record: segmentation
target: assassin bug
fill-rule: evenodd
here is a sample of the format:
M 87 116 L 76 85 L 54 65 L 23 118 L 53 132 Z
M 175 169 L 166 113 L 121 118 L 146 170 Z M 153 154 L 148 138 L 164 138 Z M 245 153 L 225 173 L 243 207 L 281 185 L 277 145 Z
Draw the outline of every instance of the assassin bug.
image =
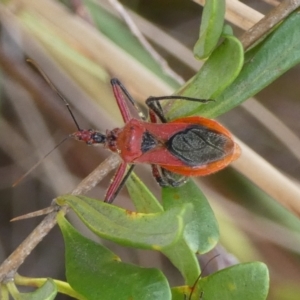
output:
M 221 170 L 240 155 L 240 148 L 233 140 L 229 131 L 215 121 L 201 117 L 186 117 L 173 120 L 168 122 L 165 117 L 159 101 L 165 100 L 179 100 L 195 101 L 205 103 L 213 100 L 206 100 L 180 96 L 149 97 L 145 102 L 149 110 L 150 122 L 147 122 L 145 117 L 138 109 L 133 98 L 119 80 L 114 78 L 111 82 L 114 94 L 125 124 L 124 128 L 116 128 L 103 134 L 95 130 L 80 130 L 70 135 L 76 139 L 91 144 L 104 144 L 104 147 L 118 153 L 123 161 L 120 165 L 105 197 L 105 201 L 111 203 L 131 172 L 135 164 L 142 163 L 151 164 L 153 176 L 161 186 L 178 186 L 184 183 L 187 176 L 204 176 Z M 133 118 L 125 101 L 124 95 L 138 111 L 141 119 Z M 124 178 L 127 164 L 132 164 Z
M 105 134 L 93 129 L 84 130 L 80 128 L 66 100 L 34 61 L 29 60 L 37 69 L 50 86 L 65 103 L 76 125 L 78 130 L 69 136 L 77 140 L 82 141 L 89 145 L 102 144 L 108 149 L 119 154 L 123 161 L 116 172 L 111 184 L 108 189 L 105 198 L 105 202 L 112 203 L 118 193 L 131 173 L 135 164 L 144 163 L 151 164 L 153 176 L 161 186 L 178 186 L 184 183 L 188 176 L 204 176 L 221 170 L 240 155 L 240 148 L 233 140 L 231 133 L 216 121 L 198 116 L 180 118 L 168 122 L 159 101 L 168 100 L 182 100 L 206 103 L 214 100 L 208 100 L 179 96 L 150 97 L 145 101 L 149 111 L 150 122 L 146 122 L 146 118 L 136 105 L 133 98 L 119 80 L 115 78 L 111 80 L 113 92 L 125 124 L 123 128 L 116 128 L 112 130 L 107 130 Z M 124 96 L 139 113 L 140 119 L 133 118 Z M 127 164 L 131 165 L 126 174 Z

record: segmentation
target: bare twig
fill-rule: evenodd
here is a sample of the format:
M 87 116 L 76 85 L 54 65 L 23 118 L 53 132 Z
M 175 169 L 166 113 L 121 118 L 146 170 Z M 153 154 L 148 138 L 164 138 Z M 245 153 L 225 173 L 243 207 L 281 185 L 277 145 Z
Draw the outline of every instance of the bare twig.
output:
M 31 218 L 33 218 L 44 215 L 48 215 L 49 214 L 55 210 L 54 206 L 52 204 L 52 206 L 36 211 L 19 216 L 14 218 L 9 221 L 13 222 L 23 220 Z
M 39 243 L 49 232 L 56 224 L 56 216 L 59 209 L 65 213 L 67 212 L 67 207 L 60 208 L 54 204 L 55 208 L 53 212 L 46 216 L 43 220 L 31 233 L 17 248 L 2 264 L 0 267 L 0 282 L 13 280 L 13 278 L 17 270 L 26 258 Z M 113 154 L 104 161 L 90 174 L 73 190 L 71 194 L 74 195 L 84 194 L 94 187 L 96 185 L 112 170 L 118 165 L 119 161 L 118 155 Z
M 12 281 L 15 274 L 17 270 L 26 258 L 39 243 L 49 232 L 56 224 L 56 216 L 57 212 L 52 212 L 44 218 L 44 219 L 31 233 L 17 248 L 2 264 L 0 267 L 0 282 L 5 282 Z M 63 209 L 66 210 L 66 208 Z
M 300 0 L 284 0 L 281 4 L 277 6 L 268 14 L 251 28 L 240 37 L 240 41 L 243 43 L 244 49 L 248 49 L 250 47 L 261 38 L 265 35 L 273 28 L 290 14 L 296 9 L 300 6 Z

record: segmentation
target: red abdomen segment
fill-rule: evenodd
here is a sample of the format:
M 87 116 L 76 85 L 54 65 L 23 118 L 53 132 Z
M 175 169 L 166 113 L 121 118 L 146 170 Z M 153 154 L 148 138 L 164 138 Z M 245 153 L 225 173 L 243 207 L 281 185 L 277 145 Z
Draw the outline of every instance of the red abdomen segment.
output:
M 234 142 L 231 133 L 216 121 L 200 117 L 184 117 L 165 124 L 155 124 L 146 123 L 145 126 L 150 133 L 164 140 L 164 144 L 152 149 L 135 160 L 135 163 L 148 163 L 160 165 L 163 168 L 172 172 L 186 176 L 204 176 L 218 171 L 224 168 L 230 163 L 239 157 L 240 153 L 240 147 Z

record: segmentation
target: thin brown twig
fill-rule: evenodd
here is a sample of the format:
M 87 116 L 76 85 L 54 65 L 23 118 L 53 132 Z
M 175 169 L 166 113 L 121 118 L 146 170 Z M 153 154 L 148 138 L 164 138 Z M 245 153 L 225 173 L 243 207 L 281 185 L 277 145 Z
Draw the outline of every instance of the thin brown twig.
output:
M 67 207 L 59 207 L 54 203 L 55 208 L 53 212 L 46 216 L 42 221 L 30 234 L 17 248 L 2 264 L 0 267 L 0 282 L 10 281 L 14 279 L 13 278 L 17 270 L 26 258 L 39 243 L 50 231 L 56 224 L 56 216 L 59 210 L 63 212 L 63 213 L 67 213 Z M 85 194 L 99 183 L 110 171 L 116 168 L 120 160 L 119 155 L 113 154 L 104 161 L 77 186 L 71 193 L 73 195 Z
M 290 14 L 300 6 L 300 0 L 284 0 L 262 19 L 247 31 L 240 37 L 240 41 L 241 41 L 245 50 L 249 48 L 270 31 L 275 26 L 283 20 Z

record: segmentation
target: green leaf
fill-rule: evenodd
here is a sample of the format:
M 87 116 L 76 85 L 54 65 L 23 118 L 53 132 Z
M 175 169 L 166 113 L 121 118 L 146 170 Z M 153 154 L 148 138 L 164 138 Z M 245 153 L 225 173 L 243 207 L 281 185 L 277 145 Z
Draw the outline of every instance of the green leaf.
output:
M 217 221 L 211 208 L 205 196 L 192 179 L 190 180 L 185 185 L 176 188 L 167 187 L 162 189 L 162 193 L 163 205 L 166 211 L 170 209 L 187 204 L 188 203 L 193 205 L 193 212 L 190 216 L 190 220 L 187 220 L 184 232 L 184 238 L 192 250 L 201 254 L 208 252 L 215 247 L 219 239 L 219 230 Z
M 207 0 L 205 4 L 202 16 L 202 19 L 200 27 L 200 33 L 199 38 L 194 47 L 194 54 L 196 58 L 201 59 L 207 58 L 216 46 L 221 35 L 223 28 L 224 19 L 225 13 L 225 0 Z
M 300 62 L 300 15 L 298 11 L 292 14 L 274 31 L 260 44 L 246 54 L 245 63 L 241 72 L 234 82 L 220 95 L 215 99 L 216 101 L 202 107 L 201 114 L 207 117 L 215 117 L 229 110 L 238 105 L 247 99 L 253 96 L 267 86 L 285 72 Z
M 199 300 L 200 293 L 202 293 L 203 299 L 216 300 L 254 300 L 264 300 L 267 298 L 269 286 L 269 277 L 268 270 L 265 264 L 258 262 L 254 262 L 252 263 L 248 263 L 236 265 L 222 270 L 201 279 L 198 283 L 192 298 L 194 300 Z M 188 298 L 190 293 L 188 287 L 181 287 L 172 289 L 172 300 L 184 300 L 184 293 Z
M 58 198 L 56 202 L 60 205 L 69 205 L 89 229 L 99 236 L 106 239 L 111 240 L 122 245 L 147 249 L 160 250 L 171 245 L 177 241 L 183 233 L 185 218 L 189 219 L 192 212 L 192 205 L 189 204 L 169 210 L 165 212 L 149 214 L 138 213 L 127 210 L 93 199 L 81 196 L 81 197 L 67 195 Z
M 133 173 L 128 179 L 126 182 L 126 186 L 137 211 L 141 213 L 150 213 L 163 212 L 163 207 L 140 179 Z
M 55 284 L 53 280 L 52 279 L 48 279 L 42 286 L 33 292 L 31 293 L 21 293 L 17 296 L 19 297 L 15 297 L 16 300 L 50 300 L 55 299 L 55 298 L 57 294 L 57 289 Z
M 206 99 L 216 99 L 217 96 L 235 80 L 242 68 L 244 60 L 244 55 L 242 46 L 239 40 L 233 36 L 225 36 L 225 40 L 216 48 L 197 74 L 182 87 L 176 94 L 197 98 Z M 199 114 L 201 111 L 201 115 L 208 115 L 202 112 L 220 106 L 219 100 L 203 104 L 197 102 L 179 101 L 172 102 L 172 107 L 168 113 L 168 118 L 174 119 L 179 117 Z
M 184 279 L 186 284 L 192 285 L 198 275 L 200 271 L 198 260 L 196 254 L 190 248 L 184 239 L 180 239 L 177 243 L 169 247 L 161 250 L 162 252 L 172 263 L 181 273 Z
M 183 237 L 179 239 L 176 243 L 166 249 L 163 250 L 163 252 L 179 270 L 188 284 L 192 284 L 199 273 L 199 269 L 198 262 L 195 256 L 195 252 L 203 254 L 215 247 L 219 239 L 219 234 L 218 225 L 213 212 L 205 196 L 198 187 L 191 179 L 186 184 L 181 187 L 175 188 L 163 188 L 162 193 L 163 205 L 166 211 L 173 209 L 178 206 L 180 207 L 185 204 L 190 203 L 193 207 L 193 212 L 190 216 L 190 219 L 186 220 L 186 224 Z
M 231 26 L 227 24 L 224 24 L 223 30 L 222 31 L 222 35 L 226 36 L 227 35 L 232 35 L 230 36 L 234 35 L 234 34 L 233 30 Z
M 239 300 L 265 300 L 267 296 L 269 287 L 269 277 L 268 270 L 265 264 L 258 262 L 241 264 L 222 270 L 200 280 L 198 286 L 198 290 L 199 292 L 203 291 L 204 295 L 208 299 Z M 218 289 L 215 289 L 217 285 Z
M 171 299 L 171 295 L 169 285 L 165 277 L 159 270 L 151 268 L 143 268 L 121 262 L 119 257 L 106 248 L 99 244 L 80 235 L 60 213 L 57 218 L 60 227 L 64 237 L 66 252 L 66 273 L 69 284 L 77 291 L 89 300 L 110 300 L 114 299 L 123 300 L 133 299 L 146 300 L 167 300 Z

